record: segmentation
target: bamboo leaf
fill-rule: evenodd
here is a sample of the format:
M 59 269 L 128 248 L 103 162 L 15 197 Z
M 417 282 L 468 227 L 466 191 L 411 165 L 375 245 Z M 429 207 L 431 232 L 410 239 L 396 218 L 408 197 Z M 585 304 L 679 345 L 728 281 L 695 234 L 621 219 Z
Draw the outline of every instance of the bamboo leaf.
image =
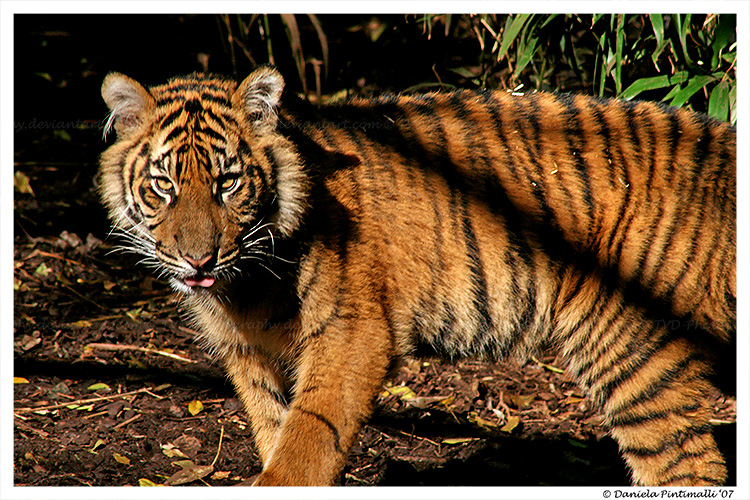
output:
M 730 106 L 729 95 L 729 83 L 726 81 L 720 81 L 713 90 L 710 95 L 708 106 L 708 115 L 719 120 L 727 121 L 729 117 L 729 110 Z
M 711 44 L 712 53 L 711 68 L 713 69 L 717 67 L 723 50 L 729 43 L 736 30 L 736 17 L 729 14 L 719 14 L 717 17 L 717 24 L 714 33 L 714 38 Z
M 656 66 L 659 57 L 668 43 L 664 37 L 664 22 L 662 14 L 652 14 L 649 16 L 657 43 L 657 46 L 651 56 L 652 60 Z
M 509 48 L 514 41 L 528 19 L 532 15 L 528 14 L 520 14 L 515 17 L 507 28 L 502 34 L 502 40 L 497 58 L 500 60 L 506 55 Z
M 618 14 L 617 19 L 615 53 L 614 77 L 616 94 L 619 95 L 622 91 L 622 77 L 623 55 L 623 49 L 625 44 L 624 19 L 624 14 Z
M 681 107 L 696 93 L 716 79 L 712 76 L 704 75 L 698 75 L 690 79 L 685 87 L 676 93 L 670 104 L 677 107 Z
M 645 91 L 652 90 L 682 83 L 686 81 L 688 77 L 688 71 L 682 71 L 670 76 L 666 75 L 657 76 L 657 77 L 642 78 L 634 82 L 617 97 L 626 100 L 631 100 L 639 94 Z

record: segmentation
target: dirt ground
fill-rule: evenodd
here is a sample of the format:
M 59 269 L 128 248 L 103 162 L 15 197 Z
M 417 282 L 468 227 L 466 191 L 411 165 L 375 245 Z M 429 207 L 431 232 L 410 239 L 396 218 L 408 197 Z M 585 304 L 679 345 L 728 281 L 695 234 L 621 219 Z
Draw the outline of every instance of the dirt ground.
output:
M 239 485 L 261 470 L 246 416 L 219 366 L 197 344 L 170 289 L 137 266 L 137 258 L 112 251 L 116 243 L 107 237 L 107 223 L 93 186 L 96 141 L 86 137 L 29 137 L 29 148 L 17 150 L 15 207 L 14 296 L 15 403 L 14 472 L 16 485 L 130 485 L 177 484 Z M 524 364 L 465 361 L 452 364 L 431 360 L 406 362 L 379 397 L 376 411 L 351 453 L 339 482 L 347 485 L 627 485 L 629 476 L 614 444 L 583 393 L 566 378 L 554 356 L 548 354 Z M 734 483 L 736 401 L 715 394 L 716 435 L 730 464 L 730 484 Z M 34 159 L 50 157 L 53 150 L 57 161 Z

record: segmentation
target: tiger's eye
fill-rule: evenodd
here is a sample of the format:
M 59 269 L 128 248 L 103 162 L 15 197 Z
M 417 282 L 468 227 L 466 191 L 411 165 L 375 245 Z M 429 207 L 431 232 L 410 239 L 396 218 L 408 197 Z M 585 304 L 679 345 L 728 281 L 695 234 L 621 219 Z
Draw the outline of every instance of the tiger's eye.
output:
M 167 178 L 161 177 L 157 177 L 153 179 L 152 184 L 155 190 L 164 194 L 170 195 L 174 188 L 172 181 Z
M 220 180 L 219 187 L 220 191 L 225 194 L 230 193 L 237 189 L 240 182 L 238 177 L 225 177 Z

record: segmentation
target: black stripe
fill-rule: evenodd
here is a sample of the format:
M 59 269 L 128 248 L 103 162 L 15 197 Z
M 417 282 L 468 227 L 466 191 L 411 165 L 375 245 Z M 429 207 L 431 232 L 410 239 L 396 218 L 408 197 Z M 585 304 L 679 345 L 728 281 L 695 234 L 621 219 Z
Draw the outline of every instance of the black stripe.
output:
M 657 420 L 663 420 L 671 416 L 676 415 L 681 416 L 688 412 L 692 412 L 697 410 L 701 407 L 700 403 L 694 403 L 679 408 L 650 412 L 643 415 L 630 415 L 620 412 L 610 418 L 610 425 L 614 427 L 630 427 L 640 425 Z
M 587 211 L 587 216 L 588 222 L 583 222 L 583 227 L 588 227 L 590 231 L 593 226 L 594 216 L 595 204 L 591 191 L 591 180 L 588 173 L 590 168 L 585 162 L 583 155 L 583 133 L 579 118 L 580 112 L 576 106 L 574 97 L 569 95 L 557 95 L 557 100 L 566 110 L 564 118 L 566 133 L 568 140 L 568 149 L 575 160 L 574 165 L 577 174 L 580 180 L 580 188 L 583 195 L 583 201 Z M 574 205 L 574 201 L 567 190 L 564 190 L 570 202 L 572 208 Z M 577 220 L 574 216 L 573 220 Z
M 484 268 L 478 243 L 468 212 L 467 201 L 464 196 L 461 201 L 462 217 L 462 228 L 465 241 L 472 286 L 474 294 L 473 302 L 474 308 L 478 314 L 478 319 L 477 331 L 473 340 L 472 344 L 482 343 L 494 330 L 492 316 L 489 309 L 489 297 Z M 475 351 L 478 353 L 482 351 Z
M 338 429 L 325 417 L 315 412 L 310 411 L 296 407 L 293 407 L 292 409 L 315 418 L 328 427 L 333 435 L 333 442 L 335 450 L 340 453 L 343 453 L 340 443 L 340 437 Z
M 622 143 L 617 143 L 616 148 L 619 157 L 619 161 L 615 161 L 613 164 L 619 166 L 620 174 L 626 178 L 623 179 L 618 176 L 618 182 L 624 184 L 624 196 L 621 202 L 621 206 L 615 221 L 620 221 L 610 233 L 610 237 L 605 247 L 609 249 L 612 262 L 620 262 L 622 250 L 625 241 L 630 233 L 630 226 L 633 222 L 634 214 L 632 210 L 626 221 L 624 220 L 626 211 L 630 208 L 631 190 L 628 186 L 632 184 L 627 168 L 629 161 L 624 153 Z M 632 121 L 632 110 L 629 108 L 623 108 L 619 101 L 610 101 L 610 106 L 615 107 L 620 107 L 626 116 L 626 121 Z M 623 137 L 620 141 L 628 141 L 634 146 L 636 138 L 634 137 L 632 128 L 629 128 L 630 134 L 628 138 Z M 615 243 L 618 233 L 622 236 L 615 247 Z
M 696 437 L 711 433 L 711 427 L 708 423 L 704 425 L 695 426 L 673 433 L 671 438 L 661 443 L 661 445 L 655 448 L 645 448 L 641 447 L 637 448 L 629 447 L 621 447 L 622 454 L 628 454 L 640 457 L 647 457 L 659 455 L 675 447 L 679 448 L 680 444 L 685 441 L 685 436 Z
M 677 377 L 685 373 L 690 367 L 692 362 L 699 359 L 695 353 L 690 356 L 682 360 L 661 374 L 659 381 L 646 388 L 642 388 L 641 392 L 626 401 L 618 403 L 617 408 L 612 412 L 621 412 L 659 396 L 664 390 L 672 386 Z M 638 366 L 633 368 L 622 376 L 618 375 L 619 380 L 612 381 L 608 384 L 607 390 L 603 391 L 605 395 L 605 399 L 609 399 L 611 393 L 615 387 L 635 374 L 650 357 L 645 357 Z M 705 376 L 707 373 L 695 372 L 690 374 L 690 379 L 696 379 Z M 683 385 L 687 382 L 683 381 Z

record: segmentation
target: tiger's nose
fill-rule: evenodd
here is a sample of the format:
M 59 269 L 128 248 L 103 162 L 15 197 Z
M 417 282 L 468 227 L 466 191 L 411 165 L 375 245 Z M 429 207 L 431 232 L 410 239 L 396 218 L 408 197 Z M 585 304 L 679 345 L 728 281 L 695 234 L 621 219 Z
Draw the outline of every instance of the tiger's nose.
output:
M 197 258 L 187 255 L 187 254 L 183 256 L 185 260 L 193 267 L 198 271 L 204 272 L 209 271 L 212 269 L 215 263 L 215 255 L 216 254 L 212 253 L 205 256 Z

